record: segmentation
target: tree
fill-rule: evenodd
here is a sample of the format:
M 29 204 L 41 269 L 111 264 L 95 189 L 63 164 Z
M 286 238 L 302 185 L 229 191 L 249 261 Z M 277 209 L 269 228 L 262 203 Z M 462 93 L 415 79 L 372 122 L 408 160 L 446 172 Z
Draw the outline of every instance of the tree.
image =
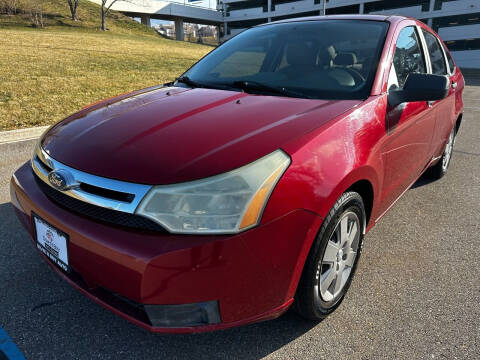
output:
M 18 13 L 20 9 L 19 8 L 19 1 L 17 0 L 0 0 L 0 14 L 14 15 Z
M 77 10 L 79 3 L 80 0 L 67 0 L 67 2 L 69 6 L 71 15 L 71 19 L 74 21 L 76 21 L 78 20 L 77 15 Z
M 101 0 L 101 29 L 102 31 L 106 31 L 107 30 L 106 25 L 106 17 L 108 14 L 112 6 L 118 1 L 128 1 L 126 0 Z
M 43 1 L 38 1 L 32 0 L 28 2 L 27 3 L 27 11 L 30 16 L 31 22 L 33 27 L 42 28 L 44 27 L 43 8 Z

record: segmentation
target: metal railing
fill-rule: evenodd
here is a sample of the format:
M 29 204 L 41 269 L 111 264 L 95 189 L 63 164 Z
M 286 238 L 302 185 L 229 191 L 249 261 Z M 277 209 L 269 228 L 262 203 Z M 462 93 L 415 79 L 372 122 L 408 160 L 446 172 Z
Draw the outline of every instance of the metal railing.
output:
M 189 6 L 198 8 L 216 10 L 217 1 L 215 0 L 196 0 L 192 1 L 186 0 L 163 0 L 172 3 L 180 4 L 185 6 Z

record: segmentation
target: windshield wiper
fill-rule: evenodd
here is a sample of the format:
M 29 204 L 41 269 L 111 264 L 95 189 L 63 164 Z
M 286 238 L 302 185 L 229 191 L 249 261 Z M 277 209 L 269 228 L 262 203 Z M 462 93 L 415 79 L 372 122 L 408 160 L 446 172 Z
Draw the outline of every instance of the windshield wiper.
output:
M 272 86 L 255 81 L 247 80 L 243 81 L 234 81 L 231 85 L 232 87 L 241 89 L 247 92 L 251 90 L 252 91 L 264 91 L 272 93 L 278 94 L 289 97 L 302 98 L 311 98 L 311 97 L 303 93 L 287 89 L 284 87 L 278 87 Z
M 210 83 L 202 83 L 195 81 L 191 79 L 187 76 L 183 76 L 178 78 L 174 81 L 174 83 L 178 82 L 183 83 L 193 88 L 207 88 L 214 89 L 227 90 L 231 90 L 232 87 L 227 85 L 222 84 Z
M 178 82 L 183 83 L 191 87 L 196 88 L 201 88 L 205 87 L 205 85 L 192 80 L 187 76 L 183 76 L 176 79 L 175 82 Z

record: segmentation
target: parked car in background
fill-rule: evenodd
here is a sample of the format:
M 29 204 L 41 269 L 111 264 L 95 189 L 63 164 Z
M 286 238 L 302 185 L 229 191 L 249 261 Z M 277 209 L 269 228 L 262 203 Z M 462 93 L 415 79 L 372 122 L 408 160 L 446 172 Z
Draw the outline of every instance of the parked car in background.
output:
M 16 171 L 11 181 L 11 198 L 20 219 L 42 256 L 63 278 L 93 300 L 143 328 L 156 332 L 192 332 L 214 330 L 275 318 L 292 306 L 304 317 L 319 321 L 337 308 L 347 292 L 359 260 L 364 236 L 424 172 L 438 179 L 447 172 L 456 135 L 462 119 L 464 79 L 438 35 L 420 21 L 398 16 L 348 15 L 293 19 L 257 26 L 243 32 L 212 51 L 173 83 L 137 91 L 91 105 L 51 127 L 40 139 L 32 160 Z

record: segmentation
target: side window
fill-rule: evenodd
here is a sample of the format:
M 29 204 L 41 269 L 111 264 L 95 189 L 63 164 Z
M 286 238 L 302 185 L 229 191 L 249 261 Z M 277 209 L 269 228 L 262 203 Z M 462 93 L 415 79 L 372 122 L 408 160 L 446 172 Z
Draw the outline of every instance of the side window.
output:
M 455 68 L 455 65 L 451 56 L 445 45 L 444 48 L 445 52 L 447 59 L 447 60 L 449 67 L 451 73 L 453 73 Z
M 388 90 L 393 86 L 401 88 L 403 87 L 407 78 L 410 73 L 426 73 L 426 67 L 418 36 L 414 27 L 410 26 L 401 30 L 397 42 L 392 65 L 388 81 Z
M 444 56 L 438 41 L 434 35 L 422 29 L 423 33 L 427 46 L 430 57 L 432 68 L 432 74 L 443 75 L 447 74 L 447 70 L 446 68 Z

